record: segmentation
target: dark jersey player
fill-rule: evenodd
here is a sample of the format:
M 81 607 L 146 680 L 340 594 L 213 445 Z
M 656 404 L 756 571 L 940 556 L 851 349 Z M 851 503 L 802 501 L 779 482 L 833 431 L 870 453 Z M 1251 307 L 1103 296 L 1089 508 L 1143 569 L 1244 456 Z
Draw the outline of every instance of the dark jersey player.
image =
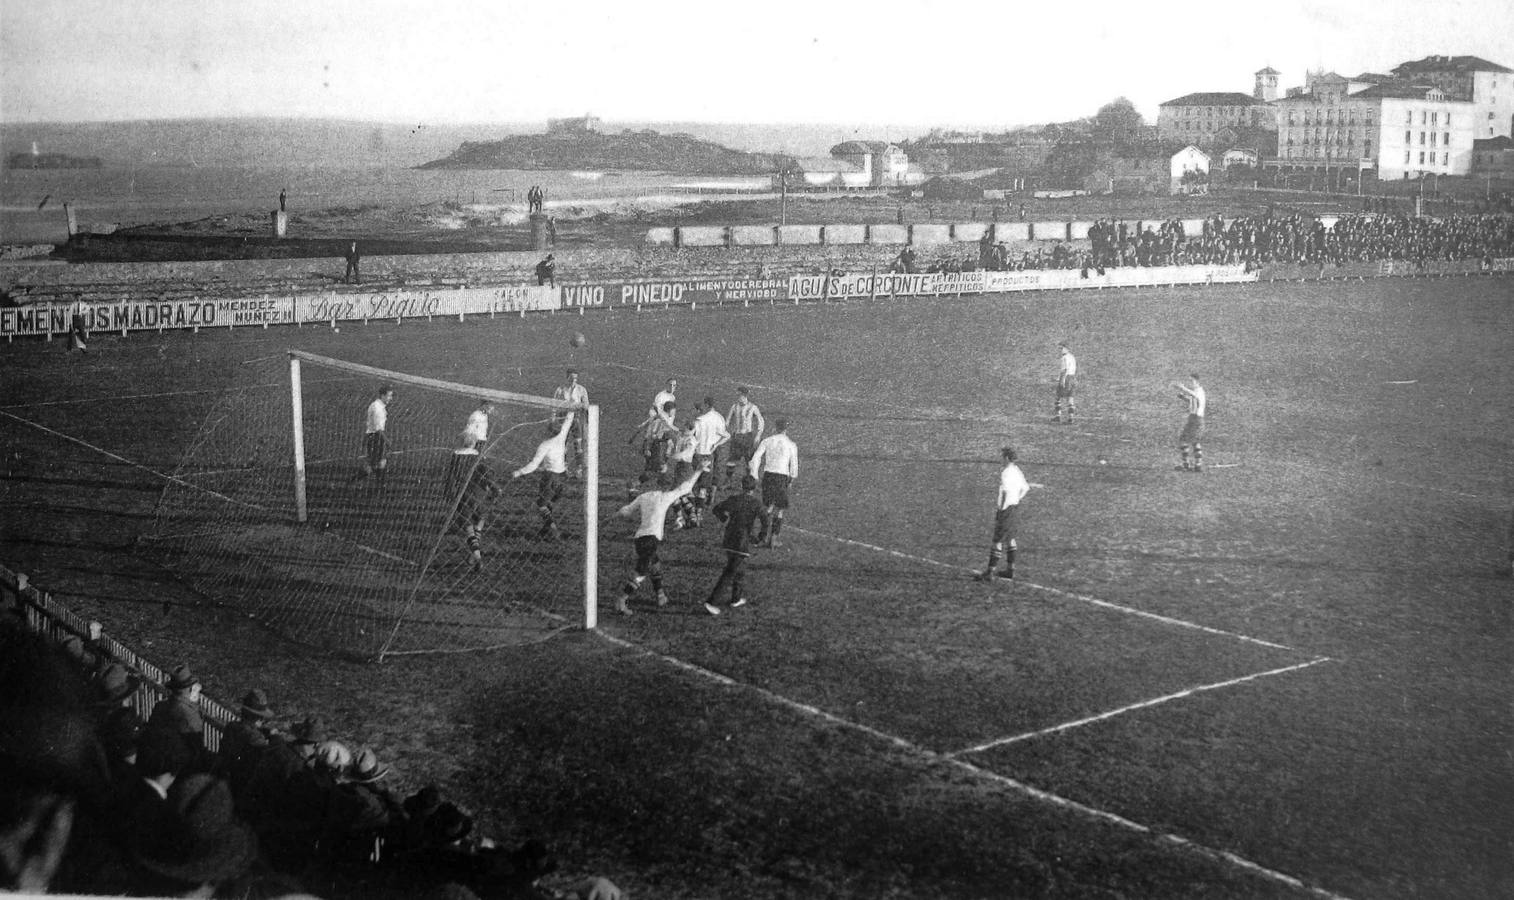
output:
M 760 523 L 763 534 L 769 529 L 770 520 L 768 512 L 756 495 L 758 480 L 749 474 L 744 476 L 741 483 L 742 493 L 728 497 L 713 508 L 713 515 L 724 524 L 722 546 L 726 554 L 726 566 L 703 606 L 710 615 L 720 614 L 718 601 L 722 591 L 729 587 L 730 608 L 736 608 L 748 602 L 743 594 L 744 570 L 755 539 L 753 526 Z
M 488 459 L 480 457 L 473 465 L 467 481 L 458 498 L 452 521 L 453 529 L 463 534 L 472 560 L 472 568 L 475 572 L 482 569 L 481 536 L 489 506 L 500 492 Z

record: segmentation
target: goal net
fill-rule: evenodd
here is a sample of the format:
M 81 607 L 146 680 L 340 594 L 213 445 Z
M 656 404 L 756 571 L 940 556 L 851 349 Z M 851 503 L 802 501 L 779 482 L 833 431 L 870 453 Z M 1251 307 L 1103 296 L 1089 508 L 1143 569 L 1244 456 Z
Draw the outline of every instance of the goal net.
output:
M 241 611 L 291 639 L 345 655 L 381 659 L 388 655 L 484 649 L 536 641 L 562 628 L 596 625 L 598 408 L 547 398 L 451 383 L 290 350 L 289 357 L 254 365 L 216 402 L 159 499 L 153 532 L 144 542 L 151 555 L 206 598 Z M 552 476 L 555 444 L 562 449 L 567 473 Z M 544 451 L 536 472 L 511 477 L 538 457 Z

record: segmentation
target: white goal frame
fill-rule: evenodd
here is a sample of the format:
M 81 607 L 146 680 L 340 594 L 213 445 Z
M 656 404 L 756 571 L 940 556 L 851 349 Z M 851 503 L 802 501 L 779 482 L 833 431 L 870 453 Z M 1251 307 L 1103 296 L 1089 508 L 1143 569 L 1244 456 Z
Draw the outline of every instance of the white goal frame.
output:
M 583 575 L 584 629 L 597 628 L 599 467 L 599 438 L 600 410 L 597 404 L 579 404 L 557 399 L 472 386 L 388 370 L 291 349 L 289 355 L 294 475 L 293 482 L 295 517 L 299 523 L 307 522 L 306 472 L 303 419 L 302 361 L 329 368 L 370 377 L 379 381 L 463 394 L 475 398 L 583 414 L 585 446 L 584 455 L 584 570 Z

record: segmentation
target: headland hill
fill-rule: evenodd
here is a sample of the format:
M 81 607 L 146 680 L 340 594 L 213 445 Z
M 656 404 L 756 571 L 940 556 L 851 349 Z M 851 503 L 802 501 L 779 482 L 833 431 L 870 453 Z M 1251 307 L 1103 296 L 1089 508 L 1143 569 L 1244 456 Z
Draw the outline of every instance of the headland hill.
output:
M 655 171 L 677 174 L 717 176 L 766 176 L 795 165 L 793 158 L 782 154 L 749 152 L 735 149 L 685 133 L 664 134 L 650 128 L 622 130 L 616 133 L 604 131 L 597 118 L 587 117 L 550 121 L 545 133 L 508 135 L 493 141 L 466 141 L 449 156 L 421 164 L 420 169 L 482 169 L 620 171 Z

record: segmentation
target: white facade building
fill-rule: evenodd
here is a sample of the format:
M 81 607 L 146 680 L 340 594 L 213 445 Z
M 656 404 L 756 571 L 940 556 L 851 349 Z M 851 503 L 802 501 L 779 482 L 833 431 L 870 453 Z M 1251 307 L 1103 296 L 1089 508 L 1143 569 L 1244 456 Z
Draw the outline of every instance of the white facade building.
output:
M 1449 99 L 1472 102 L 1476 118 L 1474 137 L 1480 139 L 1514 135 L 1514 70 L 1474 56 L 1430 56 L 1423 59 L 1402 64 L 1393 70 L 1395 75 L 1418 84 L 1431 84 L 1443 90 Z

